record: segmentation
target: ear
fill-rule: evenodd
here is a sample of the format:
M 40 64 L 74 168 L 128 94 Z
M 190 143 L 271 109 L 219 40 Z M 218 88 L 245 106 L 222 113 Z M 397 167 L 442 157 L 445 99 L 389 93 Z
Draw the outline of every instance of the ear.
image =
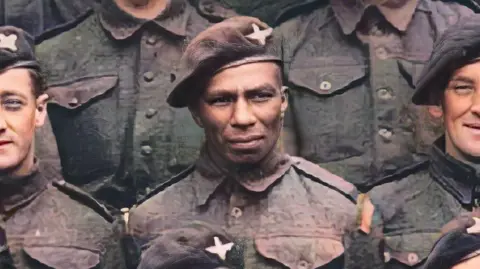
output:
M 191 114 L 193 119 L 197 125 L 201 128 L 204 128 L 203 124 L 201 120 L 201 117 L 199 116 L 198 109 L 194 107 L 189 106 L 188 108 Z
M 282 86 L 281 91 L 282 104 L 281 105 L 281 112 L 282 118 L 283 118 L 286 111 L 288 107 L 288 87 L 284 86 Z
M 47 109 L 47 101 L 49 97 L 47 94 L 41 94 L 36 100 L 36 108 L 35 123 L 36 127 L 40 127 L 44 125 L 47 112 L 46 107 Z
M 443 108 L 440 106 L 429 106 L 428 109 L 430 115 L 435 118 L 442 118 L 443 116 Z

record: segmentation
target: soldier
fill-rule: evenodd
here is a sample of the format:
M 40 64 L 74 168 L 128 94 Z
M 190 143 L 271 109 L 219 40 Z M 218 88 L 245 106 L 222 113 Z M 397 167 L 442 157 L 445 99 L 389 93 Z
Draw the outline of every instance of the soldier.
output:
M 121 251 L 111 224 L 112 218 L 105 208 L 88 195 L 62 180 L 61 176 L 54 173 L 38 159 L 34 155 L 34 133 L 36 128 L 42 125 L 46 116 L 46 102 L 48 97 L 44 92 L 42 75 L 34 55 L 33 40 L 29 35 L 18 28 L 7 26 L 0 28 L 0 95 L 1 99 L 0 118 L 0 242 L 0 259 L 2 263 L 12 262 L 16 269 L 30 268 L 124 268 Z
M 426 161 L 403 170 L 394 175 L 385 178 L 383 183 L 372 190 L 369 195 L 371 200 L 365 199 L 363 203 L 362 230 L 376 237 L 382 237 L 384 242 L 379 252 L 384 254 L 386 268 L 419 268 L 443 230 L 451 226 L 451 221 L 461 214 L 479 211 L 480 202 L 479 168 L 480 146 L 480 98 L 480 64 L 479 60 L 480 36 L 478 29 L 480 25 L 480 14 L 463 19 L 445 32 L 434 47 L 432 55 L 419 79 L 413 99 L 414 104 L 427 106 L 431 114 L 444 122 L 445 134 L 431 146 L 429 157 Z
M 198 155 L 203 136 L 201 129 L 196 126 L 187 109 L 175 110 L 169 107 L 165 100 L 178 75 L 176 68 L 186 43 L 211 23 L 199 15 L 194 7 L 185 0 L 103 0 L 99 11 L 86 18 L 71 30 L 41 43 L 37 48 L 38 56 L 48 72 L 48 92 L 52 99 L 48 112 L 54 135 L 42 135 L 42 156 L 50 160 L 55 160 L 57 144 L 65 180 L 83 188 L 112 209 L 118 209 L 131 206 L 151 189 L 188 167 Z
M 70 23 L 92 11 L 95 5 L 100 0 L 84 0 L 80 1 L 64 0 L 17 0 L 13 1 L 9 0 L 0 0 L 0 25 L 9 25 L 21 28 L 33 36 L 38 37 L 44 33 L 54 29 L 61 25 Z
M 432 141 L 441 134 L 442 127 L 430 118 L 427 112 L 410 104 L 414 81 L 430 54 L 434 42 L 447 27 L 455 23 L 461 17 L 472 14 L 473 11 L 456 3 L 429 0 L 373 1 L 356 1 L 354 6 L 350 0 L 332 0 L 319 3 L 302 14 L 281 24 L 276 30 L 281 44 L 290 94 L 290 106 L 285 119 L 285 128 L 293 130 L 296 148 L 293 153 L 319 165 L 366 190 L 375 184 L 376 180 L 420 159 Z
M 344 251 L 343 236 L 347 226 L 354 223 L 355 205 L 353 195 L 355 189 L 350 183 L 303 159 L 282 154 L 276 145 L 282 128 L 283 117 L 288 105 L 285 89 L 282 84 L 281 61 L 274 52 L 270 52 L 270 40 L 266 40 L 273 30 L 256 19 L 249 17 L 235 17 L 213 26 L 200 34 L 189 44 L 184 55 L 184 74 L 168 97 L 168 103 L 175 108 L 188 107 L 195 121 L 205 132 L 206 141 L 195 164 L 151 193 L 149 198 L 131 211 L 129 222 L 129 230 L 143 246 L 165 230 L 181 226 L 181 221 L 200 220 L 222 226 L 232 236 L 243 251 L 236 265 L 241 264 L 246 268 L 315 268 L 326 265 L 330 268 L 342 268 Z M 223 241 L 218 243 L 218 248 L 225 251 L 226 247 Z

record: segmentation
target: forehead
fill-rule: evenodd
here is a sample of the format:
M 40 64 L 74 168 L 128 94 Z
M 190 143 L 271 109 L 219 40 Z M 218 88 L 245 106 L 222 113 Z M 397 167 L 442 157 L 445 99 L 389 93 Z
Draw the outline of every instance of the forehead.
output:
M 23 93 L 23 94 L 27 93 L 31 93 L 32 86 L 31 81 L 30 75 L 28 69 L 22 68 L 13 68 L 15 69 L 10 69 L 0 73 L 0 90 L 1 92 L 5 91 Z
M 455 70 L 452 75 L 452 78 L 458 77 L 460 76 L 478 80 L 480 81 L 480 59 L 472 63 L 461 67 Z
M 260 62 L 258 63 L 250 63 L 230 68 L 223 70 L 212 77 L 212 78 L 207 85 L 206 90 L 207 93 L 219 90 L 223 91 L 228 90 L 234 91 L 241 90 L 255 89 L 257 87 L 268 84 L 275 88 L 281 88 L 281 77 L 279 76 L 280 68 L 278 65 L 272 62 Z

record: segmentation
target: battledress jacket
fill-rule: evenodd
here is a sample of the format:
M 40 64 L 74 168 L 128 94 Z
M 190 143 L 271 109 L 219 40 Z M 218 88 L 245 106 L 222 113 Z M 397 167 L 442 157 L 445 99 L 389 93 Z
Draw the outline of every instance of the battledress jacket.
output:
M 37 167 L 33 173 L 25 177 L 0 179 L 0 214 L 1 218 L 0 234 L 1 248 L 0 261 L 3 268 L 30 269 L 45 269 L 49 268 L 60 269 L 88 269 L 92 268 L 105 269 L 125 269 L 122 252 L 119 242 L 111 224 L 112 218 L 104 208 L 84 192 L 66 183 L 53 173 L 51 173 L 52 169 L 37 163 Z
M 441 230 L 443 226 L 454 219 L 462 213 L 478 210 L 480 203 L 480 174 L 478 170 L 467 164 L 459 161 L 444 152 L 443 146 L 444 142 L 441 138 L 432 147 L 428 157 L 424 162 L 409 168 L 398 175 L 388 179 L 389 182 L 380 185 L 372 189 L 369 194 L 371 200 L 375 208 L 372 231 L 373 234 L 383 234 L 384 240 L 384 247 L 382 251 L 386 269 L 396 269 L 421 268 L 422 264 L 432 249 L 434 244 L 441 234 Z M 381 232 L 374 232 L 377 228 Z
M 272 175 L 264 177 L 254 185 L 242 185 L 217 172 L 212 164 L 200 158 L 195 165 L 156 190 L 149 198 L 131 211 L 129 223 L 129 230 L 144 248 L 148 248 L 149 243 L 163 231 L 179 225 L 183 221 L 199 220 L 219 225 L 236 239 L 242 250 L 236 259 L 241 268 L 286 268 L 311 269 L 330 264 L 334 268 L 343 268 L 344 249 L 343 236 L 347 226 L 354 224 L 355 213 L 354 188 L 351 184 L 321 168 L 301 158 L 287 156 Z

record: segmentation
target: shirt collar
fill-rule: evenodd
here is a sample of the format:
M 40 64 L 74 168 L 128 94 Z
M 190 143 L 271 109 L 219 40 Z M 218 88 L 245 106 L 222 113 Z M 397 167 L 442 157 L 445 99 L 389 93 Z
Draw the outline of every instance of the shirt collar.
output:
M 120 8 L 113 0 L 103 0 L 100 9 L 99 17 L 102 27 L 110 33 L 112 37 L 118 40 L 126 39 L 133 35 L 137 31 L 145 24 L 151 21 L 148 20 L 134 17 Z M 165 10 L 152 21 L 159 26 L 172 33 L 178 36 L 184 37 L 186 34 L 189 18 L 193 10 L 190 6 L 188 6 L 185 0 L 170 0 Z
M 197 205 L 205 205 L 211 195 L 218 189 L 220 185 L 224 185 L 228 183 L 238 184 L 249 192 L 263 192 L 284 176 L 286 172 L 290 169 L 292 162 L 290 156 L 274 152 L 271 157 L 264 161 L 263 167 L 268 167 L 268 169 L 258 172 L 258 170 L 247 174 L 236 174 L 232 168 L 227 168 L 222 165 L 220 161 L 213 161 L 217 158 L 211 156 L 203 146 L 199 158 L 196 162 L 193 176 L 199 179 L 197 184 L 193 185 L 194 191 L 197 196 Z M 239 177 L 252 177 L 252 181 L 239 180 Z
M 444 136 L 434 143 L 430 152 L 431 163 L 430 168 L 430 173 L 435 180 L 440 184 L 460 202 L 465 205 L 473 205 L 474 193 L 478 192 L 478 198 L 480 198 L 480 178 L 475 168 L 467 164 L 456 159 L 444 151 Z
M 41 168 L 38 161 L 35 161 L 35 166 L 30 175 L 21 177 L 10 177 L 4 176 L 0 178 L 0 213 L 8 213 L 28 202 L 44 190 L 45 190 L 49 182 L 49 180 L 45 177 L 41 171 Z
M 344 34 L 348 35 L 354 32 L 358 24 L 362 19 L 367 8 L 371 6 L 366 0 L 331 0 L 330 2 L 335 16 L 341 27 Z M 380 11 L 388 22 L 398 30 L 402 32 L 405 32 L 412 19 L 413 15 L 421 0 L 408 0 L 394 1 L 399 3 L 392 4 L 393 1 L 388 0 L 384 3 L 377 6 L 379 11 Z

